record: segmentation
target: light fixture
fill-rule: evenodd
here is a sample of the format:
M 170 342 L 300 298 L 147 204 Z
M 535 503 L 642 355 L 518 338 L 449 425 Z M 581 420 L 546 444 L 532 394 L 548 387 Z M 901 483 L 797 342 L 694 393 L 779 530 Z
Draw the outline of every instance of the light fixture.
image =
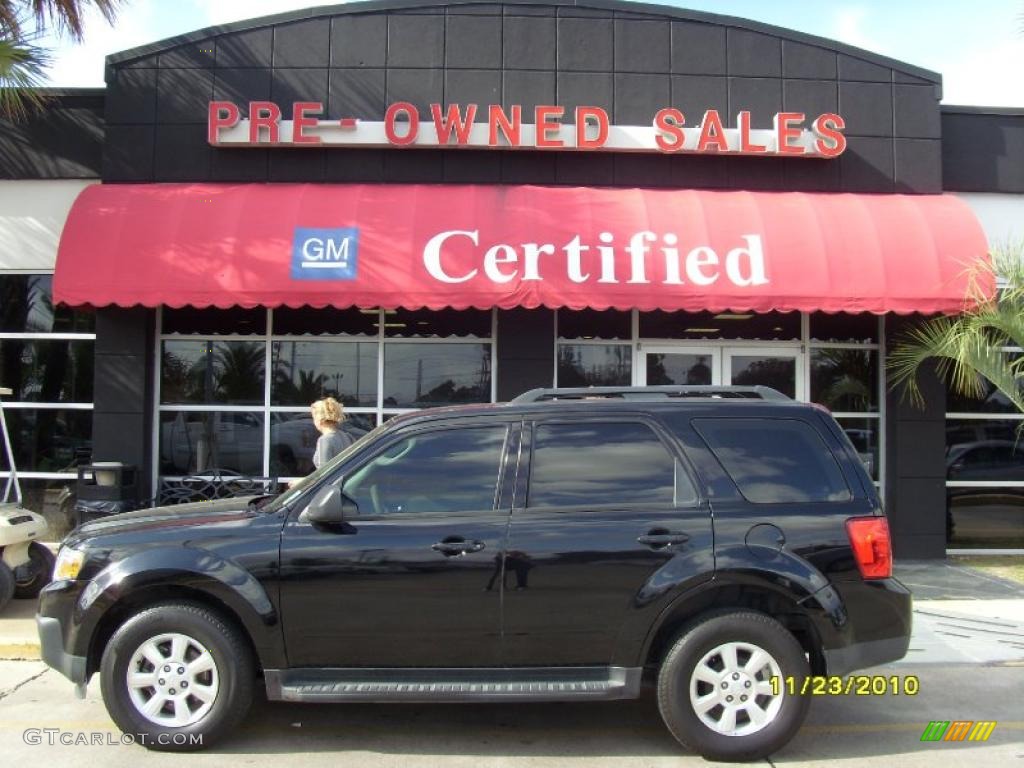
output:
M 684 332 L 691 333 L 717 333 L 721 329 L 715 328 L 686 328 Z
M 748 320 L 752 318 L 754 314 L 744 314 L 724 313 L 714 315 L 714 319 L 719 320 Z

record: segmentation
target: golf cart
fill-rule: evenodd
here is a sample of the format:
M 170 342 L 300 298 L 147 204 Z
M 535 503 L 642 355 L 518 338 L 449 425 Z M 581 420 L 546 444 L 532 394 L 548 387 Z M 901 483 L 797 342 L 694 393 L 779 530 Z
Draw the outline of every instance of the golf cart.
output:
M 13 394 L 10 389 L 0 388 L 0 428 L 10 474 L 4 483 L 3 495 L 0 499 L 0 612 L 13 597 L 24 598 L 36 598 L 41 589 L 51 580 L 55 557 L 46 546 L 39 541 L 49 531 L 44 517 L 21 506 L 22 495 L 15 465 L 15 460 L 3 409 L 2 398 Z

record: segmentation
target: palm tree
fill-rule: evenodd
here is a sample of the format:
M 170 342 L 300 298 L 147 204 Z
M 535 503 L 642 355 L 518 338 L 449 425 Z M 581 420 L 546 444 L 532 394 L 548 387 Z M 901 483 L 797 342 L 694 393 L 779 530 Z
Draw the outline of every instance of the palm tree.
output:
M 84 28 L 84 12 L 89 5 L 94 6 L 108 22 L 112 22 L 120 0 L 0 0 L 0 117 L 14 120 L 25 117 L 29 112 L 42 106 L 46 99 L 37 89 L 43 84 L 46 69 L 50 62 L 50 52 L 36 44 L 41 34 L 45 29 L 52 29 L 61 34 L 67 33 L 75 41 L 82 41 Z
M 935 360 L 938 374 L 958 393 L 975 398 L 984 397 L 993 386 L 1020 411 L 1024 412 L 1024 356 L 1007 354 L 1006 347 L 1024 348 L 1024 243 L 995 250 L 990 261 L 976 267 L 971 282 L 972 288 L 967 296 L 969 309 L 959 316 L 934 318 L 899 337 L 887 364 L 893 385 L 903 385 L 914 404 L 925 403 L 916 379 L 918 370 L 928 360 Z M 990 284 L 994 277 L 999 287 L 995 295 L 987 296 L 977 286 Z

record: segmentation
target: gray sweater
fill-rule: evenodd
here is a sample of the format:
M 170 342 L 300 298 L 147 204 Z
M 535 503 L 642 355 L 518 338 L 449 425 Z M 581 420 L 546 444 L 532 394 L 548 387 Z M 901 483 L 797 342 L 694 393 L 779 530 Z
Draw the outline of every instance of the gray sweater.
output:
M 328 462 L 352 443 L 352 438 L 346 433 L 340 430 L 324 433 L 318 439 L 313 459 L 314 467 L 318 468 L 323 464 Z

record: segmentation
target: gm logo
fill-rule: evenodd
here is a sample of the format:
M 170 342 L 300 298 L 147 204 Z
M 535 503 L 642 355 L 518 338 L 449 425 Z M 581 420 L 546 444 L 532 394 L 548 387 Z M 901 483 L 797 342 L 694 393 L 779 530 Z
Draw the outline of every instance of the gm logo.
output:
M 357 228 L 298 228 L 294 230 L 291 270 L 291 278 L 295 280 L 355 280 L 357 276 L 358 241 L 359 233 Z

